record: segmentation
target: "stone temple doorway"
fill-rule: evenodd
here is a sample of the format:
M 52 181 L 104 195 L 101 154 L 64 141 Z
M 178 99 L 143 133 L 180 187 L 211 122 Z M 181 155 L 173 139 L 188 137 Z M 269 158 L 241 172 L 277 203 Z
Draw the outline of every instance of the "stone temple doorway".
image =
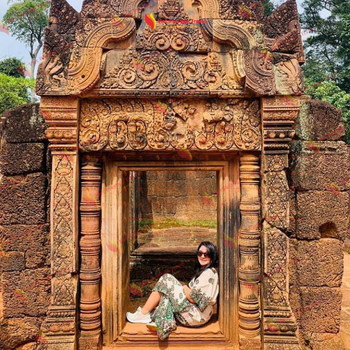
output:
M 117 161 L 110 157 L 105 157 L 102 181 L 102 226 L 101 230 L 102 244 L 102 316 L 103 344 L 107 347 L 124 346 L 128 344 L 151 345 L 158 346 L 157 337 L 146 329 L 145 325 L 131 324 L 126 321 L 125 313 L 141 303 L 148 294 L 149 286 L 167 270 L 175 275 L 177 270 L 179 280 L 188 280 L 191 276 L 196 248 L 201 240 L 211 240 L 217 245 L 220 256 L 219 264 L 220 270 L 220 291 L 216 315 L 207 326 L 199 328 L 178 327 L 177 331 L 171 334 L 168 344 L 175 346 L 185 342 L 189 345 L 198 346 L 203 343 L 223 346 L 238 344 L 238 322 L 234 325 L 229 321 L 233 317 L 238 320 L 238 255 L 233 243 L 237 242 L 239 222 L 239 201 L 240 197 L 239 176 L 239 156 L 229 161 L 199 161 L 193 162 L 175 161 L 143 162 L 134 163 Z M 163 220 L 163 228 L 157 229 L 157 225 L 161 228 L 160 222 L 161 212 L 150 208 L 156 208 L 156 202 L 152 202 L 156 190 L 155 183 L 161 184 L 161 179 L 177 179 L 179 188 L 190 182 L 184 180 L 189 174 L 208 179 L 209 186 L 214 187 L 214 196 L 204 195 L 196 198 L 202 202 L 202 209 L 207 208 L 207 216 L 209 220 L 202 220 L 202 226 L 212 226 L 204 227 L 192 226 L 192 233 L 186 228 L 180 214 L 175 220 Z M 167 187 L 167 194 L 176 190 L 179 200 L 178 210 L 187 211 L 189 206 L 183 205 L 186 196 L 182 197 L 180 188 L 176 189 Z M 169 233 L 169 222 L 178 238 L 164 236 Z M 215 213 L 215 220 L 210 220 L 213 214 L 208 211 L 209 206 Z M 160 200 L 167 201 L 165 197 L 158 196 Z M 150 219 L 152 213 L 158 220 Z M 182 188 L 182 194 L 186 194 L 186 188 Z M 201 220 L 193 220 L 198 225 Z M 187 218 L 184 211 L 182 218 Z
M 130 266 L 130 282 L 129 286 L 130 298 L 129 310 L 134 313 L 139 305 L 143 305 L 157 281 L 164 273 L 172 273 L 180 282 L 189 283 L 193 274 L 196 258 L 194 252 L 200 242 L 205 241 L 210 241 L 217 245 L 217 194 L 218 188 L 216 171 L 157 171 L 148 171 L 128 172 L 129 176 L 129 201 L 130 205 L 128 234 L 129 238 Z

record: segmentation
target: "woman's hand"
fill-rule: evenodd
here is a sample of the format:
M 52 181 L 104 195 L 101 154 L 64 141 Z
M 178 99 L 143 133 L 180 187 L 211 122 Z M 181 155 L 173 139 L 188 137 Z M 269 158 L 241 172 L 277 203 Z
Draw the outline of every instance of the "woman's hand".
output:
M 183 289 L 187 299 L 192 303 L 195 304 L 194 298 L 193 300 L 190 296 L 191 289 L 186 285 L 182 287 L 184 288 Z

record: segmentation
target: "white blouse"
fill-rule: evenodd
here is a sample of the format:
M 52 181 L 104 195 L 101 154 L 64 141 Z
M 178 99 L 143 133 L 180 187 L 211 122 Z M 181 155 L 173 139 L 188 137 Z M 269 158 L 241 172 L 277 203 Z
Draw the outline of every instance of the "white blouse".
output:
M 216 301 L 219 291 L 219 283 L 218 274 L 215 268 L 210 268 L 203 271 L 199 277 L 195 281 L 194 277 L 189 284 L 189 288 L 191 289 L 190 296 L 195 302 L 201 312 L 202 312 L 206 309 L 208 305 L 215 305 Z

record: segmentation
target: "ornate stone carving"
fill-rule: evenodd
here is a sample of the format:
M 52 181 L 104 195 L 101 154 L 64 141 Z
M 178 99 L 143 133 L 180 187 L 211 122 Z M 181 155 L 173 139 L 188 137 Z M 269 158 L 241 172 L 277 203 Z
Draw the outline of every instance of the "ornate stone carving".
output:
M 259 188 L 259 158 L 253 154 L 243 153 L 240 158 L 241 204 L 240 202 L 241 218 L 241 224 L 239 238 L 239 254 L 240 258 L 239 273 L 239 282 L 240 286 L 239 301 L 239 331 L 240 349 L 261 349 L 260 328 L 260 313 L 259 309 L 260 287 L 260 262 L 259 258 L 260 254 L 259 213 L 260 209 Z
M 184 9 L 182 5 L 179 0 L 163 0 L 159 1 L 160 5 L 159 6 L 159 18 L 170 18 L 175 19 L 179 18 L 184 19 L 188 19 L 188 17 L 184 11 Z
M 253 49 L 245 54 L 245 65 L 246 79 L 245 83 L 246 87 L 255 92 L 262 95 L 275 95 L 276 91 L 274 79 L 273 68 L 271 60 L 269 55 L 267 51 L 265 52 L 259 49 Z
M 269 349 L 279 349 L 282 345 L 295 350 L 301 350 L 295 334 L 297 329 L 296 320 L 291 310 L 288 297 L 289 291 L 288 264 L 294 263 L 289 261 L 289 256 L 288 237 L 282 232 L 277 229 L 272 227 L 265 221 L 263 225 L 265 258 L 264 261 L 264 272 L 265 276 L 263 286 L 264 284 L 264 342 Z
M 267 173 L 263 176 L 264 188 L 267 188 L 268 193 L 266 193 L 263 208 L 265 214 L 264 216 L 268 222 L 272 225 L 281 229 L 286 229 L 289 224 L 289 191 L 288 184 L 285 173 L 280 171 L 271 171 Z
M 136 47 L 137 49 L 166 51 L 171 50 L 179 51 L 202 52 L 209 52 L 209 47 L 205 40 L 198 26 L 194 27 L 190 27 L 184 24 L 179 24 L 171 25 L 167 23 L 157 23 L 156 27 L 153 31 L 150 27 L 146 27 L 143 33 L 137 36 Z M 152 54 L 156 56 L 156 53 Z
M 50 26 L 45 29 L 45 40 L 43 52 L 42 61 L 39 66 L 36 83 L 36 90 L 39 95 L 50 94 L 63 91 L 66 87 L 67 71 L 72 50 L 74 43 L 74 37 L 75 27 L 78 23 L 79 19 L 79 14 L 64 0 L 57 0 L 52 3 L 50 10 Z
M 289 95 L 300 94 L 303 89 L 302 72 L 299 63 L 296 59 L 292 58 L 293 59 L 287 59 L 288 57 L 282 57 L 280 62 L 274 65 L 275 77 L 277 94 L 285 95 Z
M 148 52 L 126 51 L 120 61 L 112 70 L 107 72 L 100 84 L 101 89 L 113 90 L 124 95 L 128 94 L 134 96 L 135 89 L 140 90 L 151 90 L 151 95 L 168 95 L 177 92 L 186 95 L 188 90 L 192 89 L 191 94 L 199 94 L 205 91 L 207 95 L 211 94 L 215 95 L 228 94 L 237 95 L 243 92 L 237 77 L 233 75 L 228 75 L 223 68 L 219 56 L 215 53 L 211 53 L 206 57 L 197 56 L 189 58 L 185 56 L 183 57 L 174 52 L 159 54 L 155 54 Z M 133 66 L 134 61 L 146 62 L 143 69 L 138 69 Z M 107 65 L 109 57 L 115 58 L 109 52 L 106 57 Z
M 48 335 L 48 349 L 52 350 L 59 344 L 66 344 L 66 349 L 75 349 L 76 325 L 77 269 L 77 253 L 75 249 L 77 242 L 76 232 L 77 228 L 76 202 L 77 190 L 77 156 L 76 151 L 61 151 L 53 152 L 53 166 L 52 189 L 51 215 L 52 219 L 51 226 L 52 245 L 51 249 L 52 253 L 52 270 L 54 277 L 52 279 L 52 297 L 48 315 L 42 327 L 42 331 Z
M 288 153 L 289 151 L 289 142 L 291 142 L 293 136 L 295 135 L 294 124 L 298 114 L 300 106 L 300 100 L 299 96 L 285 95 L 287 96 L 281 96 L 262 99 L 263 123 L 264 145 L 264 150 L 265 154 Z
M 82 182 L 81 183 L 81 203 L 80 207 L 81 227 L 80 249 L 81 257 L 80 279 L 81 287 L 80 310 L 80 325 L 81 333 L 79 341 L 79 349 L 84 349 L 99 348 L 101 341 L 101 309 L 100 286 L 101 273 L 100 268 L 100 247 L 101 243 L 100 236 L 100 216 L 101 206 L 100 202 L 101 170 L 101 166 L 100 159 L 96 157 L 85 156 L 83 160 L 81 175 Z
M 78 104 L 76 99 L 52 98 L 42 97 L 40 110 L 49 127 L 46 131 L 53 157 L 52 162 L 52 179 L 51 184 L 52 188 L 51 209 L 51 230 L 52 272 L 54 276 L 52 280 L 52 296 L 48 316 L 42 326 L 42 331 L 48 335 L 48 350 L 60 349 L 63 345 L 66 349 L 75 349 L 76 329 L 76 306 L 78 284 L 77 275 L 78 252 L 76 251 L 77 243 L 77 221 L 78 217 L 77 206 L 78 182 L 77 126 L 77 116 Z
M 220 0 L 220 17 L 224 19 L 230 19 L 228 20 L 236 19 L 248 21 L 248 20 L 253 21 L 257 21 L 262 22 L 264 19 L 264 10 L 261 2 L 253 0 Z
M 290 262 L 289 257 L 288 236 L 280 230 L 286 231 L 289 226 L 289 190 L 285 170 L 288 166 L 288 159 L 289 143 L 294 135 L 293 125 L 299 108 L 299 98 L 291 99 L 284 99 L 280 97 L 264 98 L 262 102 L 263 106 L 264 144 L 262 159 L 263 166 L 262 199 L 264 270 L 263 294 L 264 298 L 264 346 L 268 349 L 279 349 L 285 346 L 295 350 L 300 350 L 295 333 L 297 329 L 296 320 L 292 313 L 288 298 L 289 288 L 288 266 Z
M 104 149 L 123 150 L 162 150 L 179 149 L 222 150 L 236 149 L 247 150 L 260 150 L 260 117 L 258 101 L 250 100 L 229 99 L 227 102 L 219 100 L 202 101 L 198 100 L 183 100 L 166 104 L 150 100 L 139 101 L 135 100 L 84 100 L 81 109 L 80 148 L 86 151 L 95 151 Z
M 45 58 L 39 68 L 37 91 L 41 96 L 41 109 L 49 127 L 47 133 L 53 152 L 51 226 L 53 261 L 52 302 L 48 316 L 41 329 L 49 336 L 48 350 L 76 349 L 78 271 L 77 260 L 78 159 L 77 142 L 82 151 L 160 151 L 186 149 L 203 152 L 220 151 L 256 151 L 256 154 L 243 154 L 241 158 L 241 222 L 239 242 L 239 340 L 241 349 L 261 349 L 260 333 L 264 336 L 264 349 L 298 349 L 295 333 L 296 325 L 288 302 L 288 239 L 283 232 L 288 224 L 287 184 L 285 170 L 289 143 L 294 134 L 293 125 L 299 110 L 298 92 L 301 86 L 299 62 L 304 61 L 295 0 L 289 0 L 278 8 L 268 19 L 264 17 L 262 5 L 254 0 L 157 0 L 107 0 L 85 1 L 80 15 L 63 0 L 54 0 L 51 9 L 50 26 L 46 31 L 44 54 L 72 43 L 64 54 Z M 100 230 L 100 187 L 101 168 L 97 158 L 85 158 L 82 167 L 81 213 L 80 328 L 79 348 L 96 349 L 101 345 L 100 298 Z M 260 285 L 259 182 L 259 164 L 257 153 L 262 150 L 263 169 L 262 194 L 264 229 L 264 269 L 266 276 L 263 289 L 264 303 L 260 300 Z M 206 19 L 199 27 L 185 28 L 180 23 L 173 26 L 158 23 L 153 31 L 144 23 L 140 25 L 133 18 L 143 19 L 145 7 L 158 18 Z M 155 101 L 150 97 L 173 97 L 172 101 Z M 120 17 L 117 26 L 110 21 L 116 13 Z M 260 106 L 264 116 L 261 128 Z M 261 106 L 253 97 L 261 97 Z M 278 93 L 286 96 L 269 97 Z M 263 305 L 263 316 L 258 306 Z M 134 61 L 142 63 L 136 68 Z M 62 96 L 76 94 L 74 98 Z
M 296 0 L 288 0 L 276 8 L 272 14 L 264 21 L 264 30 L 266 37 L 266 42 L 269 50 L 273 51 L 295 53 L 299 62 L 305 62 L 302 44 L 302 39 L 300 33 L 300 25 Z

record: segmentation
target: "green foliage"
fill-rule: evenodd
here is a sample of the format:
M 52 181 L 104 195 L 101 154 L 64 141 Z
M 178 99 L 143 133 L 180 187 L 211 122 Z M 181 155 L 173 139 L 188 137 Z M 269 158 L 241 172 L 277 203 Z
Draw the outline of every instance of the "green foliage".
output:
M 338 0 L 305 0 L 303 6 L 305 11 L 301 16 L 301 21 L 303 29 L 315 28 L 312 35 L 307 39 L 304 46 L 306 54 L 306 63 L 303 68 L 307 88 L 305 92 L 313 97 L 330 103 L 342 111 L 345 126 L 346 138 L 346 142 L 350 145 L 350 1 Z M 335 74 L 335 77 L 329 83 L 325 78 Z
M 346 92 L 340 88 L 333 82 L 322 82 L 311 94 L 312 97 L 328 102 L 341 110 L 342 112 L 345 128 L 346 138 L 346 142 L 350 145 L 350 94 Z
M 0 115 L 7 109 L 11 109 L 23 104 L 30 102 L 30 98 L 28 93 L 28 89 L 34 88 L 34 79 L 18 78 L 13 77 L 0 73 Z
M 19 40 L 25 43 L 29 46 L 33 46 L 36 41 L 41 42 L 44 34 L 44 29 L 48 24 L 48 9 L 50 4 L 45 1 L 23 0 L 24 1 L 13 4 L 8 10 L 4 16 L 3 20 L 8 26 L 10 30 L 10 34 Z
M 15 78 L 24 77 L 24 75 L 22 74 L 18 68 L 24 66 L 23 62 L 17 58 L 13 57 L 14 58 L 8 58 L 1 61 L 0 62 L 0 73 L 2 73 Z
M 306 78 L 317 83 L 323 76 L 338 73 L 335 82 L 344 91 L 350 93 L 350 2 L 342 0 L 331 0 L 327 1 L 319 0 L 305 0 L 303 4 L 304 12 L 301 16 L 302 27 L 305 29 L 315 28 L 312 35 L 306 40 L 304 47 L 306 52 L 306 64 L 302 67 Z

